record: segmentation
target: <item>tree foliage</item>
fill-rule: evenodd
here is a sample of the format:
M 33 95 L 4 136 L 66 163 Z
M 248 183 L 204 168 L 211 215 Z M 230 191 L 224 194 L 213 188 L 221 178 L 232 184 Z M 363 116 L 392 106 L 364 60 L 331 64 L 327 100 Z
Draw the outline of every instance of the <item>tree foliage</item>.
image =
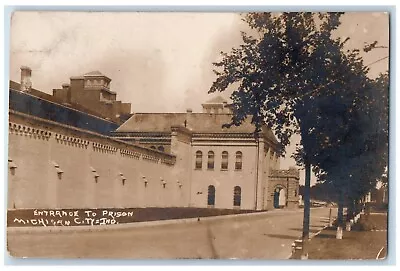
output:
M 236 83 L 240 84 L 237 90 L 233 92 L 232 97 L 235 115 L 231 124 L 238 125 L 250 114 L 253 122 L 258 127 L 265 123 L 274 130 L 283 148 L 290 143 L 290 138 L 293 133 L 301 133 L 303 141 L 313 136 L 306 137 L 302 135 L 313 134 L 313 124 L 306 120 L 311 116 L 317 116 L 322 106 L 315 106 L 315 101 L 332 104 L 328 99 L 320 100 L 329 92 L 333 94 L 343 91 L 346 80 L 350 77 L 348 71 L 352 68 L 343 65 L 343 54 L 341 50 L 345 42 L 339 39 L 331 40 L 331 32 L 339 26 L 340 13 L 318 14 L 320 25 L 316 24 L 316 13 L 283 13 L 279 15 L 274 15 L 270 13 L 251 13 L 246 15 L 244 19 L 252 29 L 257 31 L 261 38 L 255 38 L 242 32 L 244 44 L 228 54 L 223 53 L 223 60 L 214 65 L 221 69 L 215 71 L 218 77 L 211 87 L 210 92 L 223 91 L 231 84 Z M 313 143 L 320 143 L 321 140 L 310 142 L 310 149 L 315 150 Z M 314 138 L 322 136 L 314 133 Z M 338 69 L 339 66 L 346 68 Z M 303 142 L 303 146 L 308 145 Z
M 337 191 L 333 186 L 331 183 L 325 182 L 319 182 L 310 188 L 310 198 L 314 200 L 323 201 L 329 203 L 335 202 L 336 204 L 338 201 L 338 196 Z M 299 195 L 304 196 L 304 186 L 300 184 L 299 189 Z
M 238 48 L 233 48 L 231 52 L 222 54 L 222 60 L 214 64 L 217 77 L 209 92 L 225 91 L 230 85 L 237 85 L 231 96 L 233 103 L 233 119 L 229 125 L 239 125 L 249 114 L 258 130 L 265 124 L 274 131 L 281 146 L 281 154 L 285 155 L 285 148 L 290 142 L 291 136 L 296 133 L 301 135 L 301 143 L 295 155 L 296 161 L 300 164 L 306 162 L 312 164 L 317 175 L 321 180 L 330 182 L 354 198 L 364 194 L 372 187 L 387 165 L 388 139 L 388 74 L 383 74 L 375 80 L 368 78 L 367 74 L 369 69 L 364 64 L 359 50 L 345 50 L 344 46 L 349 39 L 332 38 L 332 33 L 339 27 L 341 13 L 250 13 L 244 16 L 243 20 L 248 23 L 254 35 L 242 32 L 243 44 Z M 363 49 L 369 51 L 377 46 L 374 43 Z

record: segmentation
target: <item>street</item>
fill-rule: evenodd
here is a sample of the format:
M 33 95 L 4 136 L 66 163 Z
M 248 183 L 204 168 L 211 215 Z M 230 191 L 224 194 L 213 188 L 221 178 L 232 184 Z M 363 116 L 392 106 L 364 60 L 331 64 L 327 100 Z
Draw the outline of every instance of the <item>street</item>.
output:
M 232 259 L 287 259 L 291 252 L 291 245 L 295 239 L 300 238 L 302 233 L 303 209 L 296 210 L 274 210 L 261 217 L 238 221 L 226 220 L 210 221 L 206 220 L 191 224 L 177 224 L 106 230 L 102 231 L 69 231 L 54 233 L 42 231 L 26 233 L 8 231 L 8 249 L 12 255 L 19 257 L 74 258 L 150 259 Z M 328 224 L 329 208 L 312 208 L 311 212 L 310 227 L 310 235 L 314 234 Z M 332 215 L 336 216 L 338 210 L 333 208 Z

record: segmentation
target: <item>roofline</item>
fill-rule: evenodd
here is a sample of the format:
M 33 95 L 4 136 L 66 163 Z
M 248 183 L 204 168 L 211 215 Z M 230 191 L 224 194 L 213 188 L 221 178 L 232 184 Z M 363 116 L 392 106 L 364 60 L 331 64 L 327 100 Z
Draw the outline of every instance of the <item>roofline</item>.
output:
M 112 79 L 107 76 L 102 74 L 100 75 L 94 75 L 88 74 L 84 74 L 83 77 L 104 77 L 108 79 L 110 81 L 112 81 Z
M 143 145 L 130 143 L 119 139 L 114 138 L 111 136 L 101 134 L 93 131 L 80 128 L 50 120 L 31 115 L 17 111 L 13 110 L 9 110 L 9 113 L 24 118 L 33 120 L 40 124 L 46 124 L 55 126 L 61 128 L 69 129 L 73 131 L 85 134 L 89 136 L 93 136 L 104 139 L 110 140 L 110 141 L 133 147 L 138 149 L 138 151 L 145 151 L 143 152 L 149 151 L 157 154 L 171 159 L 175 159 L 176 155 L 168 153 L 163 152 L 149 148 L 141 146 Z M 93 142 L 95 141 L 89 140 Z
M 228 105 L 228 103 L 226 102 L 218 103 L 220 102 L 217 102 L 213 103 L 205 103 L 201 104 L 202 106 L 213 105 L 222 105 L 220 106 Z

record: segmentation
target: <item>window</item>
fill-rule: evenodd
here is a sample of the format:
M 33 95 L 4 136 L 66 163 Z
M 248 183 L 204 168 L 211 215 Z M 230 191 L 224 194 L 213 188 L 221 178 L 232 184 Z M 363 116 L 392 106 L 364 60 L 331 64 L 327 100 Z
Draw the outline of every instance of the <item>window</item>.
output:
M 207 168 L 210 169 L 214 169 L 214 153 L 213 151 L 209 151 L 208 154 L 208 159 Z
M 159 146 L 158 149 L 159 151 L 164 152 L 164 147 L 163 146 Z
M 156 149 L 156 147 L 154 146 L 149 147 L 152 149 Z
M 196 169 L 201 169 L 202 167 L 202 153 L 201 151 L 197 151 L 196 154 L 195 170 Z
M 242 170 L 242 152 L 238 151 L 237 153 L 236 151 L 236 159 L 235 166 L 235 170 Z
M 213 185 L 209 185 L 208 188 L 207 205 L 210 206 L 214 206 L 215 204 L 215 187 Z
M 223 151 L 222 154 L 221 169 L 223 170 L 227 170 L 228 168 L 228 153 L 227 151 Z
M 234 189 L 233 202 L 233 206 L 236 207 L 240 207 L 241 205 L 241 187 L 239 186 L 235 186 Z

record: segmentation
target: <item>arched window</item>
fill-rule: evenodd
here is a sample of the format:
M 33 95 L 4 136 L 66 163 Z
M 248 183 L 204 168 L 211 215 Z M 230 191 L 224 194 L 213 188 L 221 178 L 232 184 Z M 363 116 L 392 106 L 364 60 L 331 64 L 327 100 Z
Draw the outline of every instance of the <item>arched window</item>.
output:
M 215 187 L 213 185 L 209 185 L 208 188 L 207 205 L 210 206 L 214 206 L 215 204 Z
M 213 151 L 209 151 L 208 154 L 208 159 L 207 168 L 210 169 L 214 169 L 214 153 Z
M 196 154 L 195 169 L 201 169 L 202 167 L 202 153 L 201 151 L 197 151 Z
M 238 151 L 236 153 L 235 169 L 236 170 L 242 170 L 242 152 Z
M 235 186 L 234 189 L 233 202 L 233 206 L 236 207 L 240 207 L 241 205 L 241 187 L 239 186 Z
M 164 147 L 163 146 L 159 146 L 158 149 L 159 151 L 164 152 Z
M 222 153 L 221 168 L 223 170 L 227 170 L 228 168 L 228 153 L 227 151 L 223 151 Z

